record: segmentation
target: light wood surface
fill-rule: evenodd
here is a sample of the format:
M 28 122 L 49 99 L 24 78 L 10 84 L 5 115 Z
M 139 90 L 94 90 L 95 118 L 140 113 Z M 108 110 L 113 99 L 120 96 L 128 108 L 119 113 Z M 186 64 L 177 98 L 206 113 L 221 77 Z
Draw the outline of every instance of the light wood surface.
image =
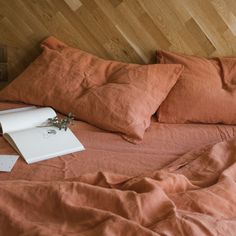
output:
M 210 57 L 215 56 L 228 56 L 236 55 L 236 0 L 231 0 L 0 0 L 0 50 L 6 44 L 7 50 L 9 80 L 14 79 L 40 53 L 39 42 L 49 35 L 53 35 L 70 45 L 93 53 L 104 58 L 136 63 L 144 63 L 153 62 L 156 49 L 164 49 L 179 52 Z M 2 60 L 0 55 L 0 68 L 6 67 L 6 62 Z

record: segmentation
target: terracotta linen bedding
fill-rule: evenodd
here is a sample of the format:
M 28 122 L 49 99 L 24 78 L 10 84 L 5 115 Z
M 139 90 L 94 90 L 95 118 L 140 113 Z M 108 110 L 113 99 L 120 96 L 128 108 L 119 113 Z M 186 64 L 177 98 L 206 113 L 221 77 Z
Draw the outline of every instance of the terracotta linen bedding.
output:
M 119 135 L 96 128 L 83 122 L 76 121 L 71 128 L 85 147 L 86 151 L 76 153 L 44 161 L 29 165 L 21 158 L 19 158 L 11 173 L 6 173 L 0 172 L 0 180 L 35 180 L 39 181 L 44 180 L 62 180 L 70 178 L 75 178 L 87 173 L 92 173 L 100 171 L 111 172 L 131 176 L 142 174 L 146 172 L 153 171 L 162 167 L 189 151 L 206 145 L 211 144 L 228 139 L 236 135 L 236 126 L 218 125 L 209 125 L 183 124 L 179 125 L 173 124 L 160 124 L 153 120 L 150 128 L 146 133 L 143 141 L 140 145 L 135 145 L 123 140 Z M 11 154 L 16 153 L 4 139 L 0 136 L 0 154 Z M 18 107 L 22 107 L 22 104 L 4 103 L 0 103 L 0 110 Z
M 0 181 L 0 235 L 55 235 L 92 235 L 96 236 L 101 235 L 109 236 L 116 235 L 138 235 L 199 236 L 204 235 L 231 236 L 235 235 L 236 229 L 236 139 L 232 139 L 185 154 L 164 168 L 142 175 L 134 177 L 103 172 L 88 174 L 77 178 L 59 181 L 36 181 L 12 180 Z
M 236 127 L 219 125 L 161 124 L 154 121 L 146 134 L 142 144 L 135 145 L 125 141 L 118 135 L 101 130 L 82 122 L 76 121 L 72 129 L 86 147 L 86 151 L 68 155 L 29 165 L 20 157 L 11 173 L 0 173 L 0 235 L 6 236 L 20 235 L 29 236 L 62 235 L 109 235 L 166 235 L 170 236 L 235 235 L 236 229 L 236 137 Z M 0 141 L 0 154 L 16 153 L 1 136 Z M 16 104 L 0 103 L 0 109 L 21 106 Z

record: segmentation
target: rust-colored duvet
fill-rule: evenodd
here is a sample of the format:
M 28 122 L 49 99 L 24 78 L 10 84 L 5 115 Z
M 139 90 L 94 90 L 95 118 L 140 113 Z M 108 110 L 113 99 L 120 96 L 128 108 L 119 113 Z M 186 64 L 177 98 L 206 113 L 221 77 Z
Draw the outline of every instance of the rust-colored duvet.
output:
M 72 129 L 86 148 L 86 151 L 28 165 L 20 158 L 11 173 L 0 173 L 0 235 L 92 235 L 184 235 L 188 236 L 195 235 L 236 235 L 236 139 L 233 138 L 236 130 L 236 126 L 208 125 L 177 125 L 159 124 L 153 120 L 151 127 L 146 133 L 143 143 L 139 145 L 133 145 L 123 140 L 119 135 L 103 131 L 82 122 L 76 122 Z M 15 153 L 6 141 L 0 138 L 0 154 L 8 154 Z M 0 102 L 0 109 L 4 109 L 18 106 Z

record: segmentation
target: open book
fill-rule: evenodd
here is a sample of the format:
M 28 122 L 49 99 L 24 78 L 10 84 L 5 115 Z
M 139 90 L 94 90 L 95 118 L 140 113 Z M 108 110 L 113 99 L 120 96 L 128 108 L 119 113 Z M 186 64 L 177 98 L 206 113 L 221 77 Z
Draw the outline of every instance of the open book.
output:
M 48 159 L 54 157 L 71 153 L 84 150 L 83 146 L 69 128 L 65 131 L 64 129 L 60 130 L 56 127 L 44 127 L 45 122 L 47 122 L 48 118 L 54 118 L 56 115 L 55 111 L 51 108 L 47 107 L 43 108 L 29 107 L 21 108 L 0 111 L 0 126 L 3 136 L 13 147 L 25 160 L 28 164 Z

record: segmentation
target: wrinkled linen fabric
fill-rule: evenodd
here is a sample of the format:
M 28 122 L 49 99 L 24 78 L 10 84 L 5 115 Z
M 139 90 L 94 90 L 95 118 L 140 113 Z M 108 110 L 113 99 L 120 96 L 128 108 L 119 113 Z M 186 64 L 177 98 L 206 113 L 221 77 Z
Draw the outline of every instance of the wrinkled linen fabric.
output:
M 161 105 L 158 114 L 158 121 L 165 123 L 211 123 L 232 124 L 236 124 L 236 74 L 236 57 L 225 57 L 210 59 L 202 57 L 191 56 L 167 51 L 158 51 L 157 57 L 161 64 L 166 64 L 175 63 L 184 65 L 184 69 L 178 81 L 165 100 Z
M 0 172 L 0 180 L 18 180 L 20 179 L 33 181 L 59 181 L 71 178 L 75 178 L 88 173 L 101 172 L 110 172 L 122 175 L 133 176 L 151 172 L 164 167 L 171 162 L 177 159 L 184 154 L 192 150 L 196 150 L 203 146 L 209 145 L 232 138 L 236 135 L 236 126 L 222 125 L 186 124 L 162 124 L 153 119 L 142 143 L 137 146 L 123 140 L 120 136 L 115 133 L 108 132 L 97 128 L 84 122 L 76 121 L 70 128 L 86 148 L 84 152 L 78 152 L 58 157 L 28 165 L 23 158 L 19 158 L 11 172 L 9 173 Z M 4 138 L 0 136 L 0 154 L 16 154 L 16 152 Z M 0 103 L 0 110 L 25 106 L 24 104 L 6 103 Z
M 80 177 L 61 181 L 36 181 L 14 180 L 0 181 L 0 235 L 90 235 L 148 235 L 166 235 L 171 236 L 181 235 L 185 236 L 218 235 L 235 236 L 236 227 L 236 139 L 231 139 L 187 153 L 163 168 L 146 174 L 132 177 L 113 173 L 102 172 L 87 174 Z

